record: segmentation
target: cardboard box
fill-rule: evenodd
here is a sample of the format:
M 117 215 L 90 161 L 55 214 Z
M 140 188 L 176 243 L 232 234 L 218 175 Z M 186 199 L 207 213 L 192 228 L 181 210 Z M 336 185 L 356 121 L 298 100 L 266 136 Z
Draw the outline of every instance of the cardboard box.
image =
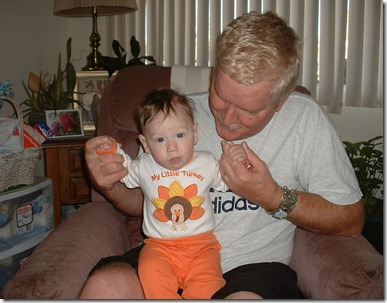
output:
M 54 212 L 52 188 L 52 180 L 48 178 L 36 176 L 35 181 L 32 185 L 23 187 L 19 189 L 0 194 L 0 253 L 9 250 L 15 246 L 37 235 L 46 233 L 54 228 Z

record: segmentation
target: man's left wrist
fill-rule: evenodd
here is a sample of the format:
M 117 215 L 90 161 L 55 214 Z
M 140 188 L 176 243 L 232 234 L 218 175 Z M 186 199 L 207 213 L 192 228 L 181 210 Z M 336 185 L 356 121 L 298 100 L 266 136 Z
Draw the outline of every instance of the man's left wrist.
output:
M 266 211 L 271 216 L 276 219 L 283 219 L 287 217 L 291 212 L 297 204 L 298 198 L 297 194 L 295 190 L 289 190 L 286 185 L 283 188 L 283 193 L 278 208 L 270 212 Z

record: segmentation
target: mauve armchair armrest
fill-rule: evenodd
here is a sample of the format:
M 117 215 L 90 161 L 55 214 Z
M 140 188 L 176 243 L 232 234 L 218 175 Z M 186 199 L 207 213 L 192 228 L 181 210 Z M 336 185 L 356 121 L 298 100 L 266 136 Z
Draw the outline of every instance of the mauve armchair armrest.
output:
M 118 212 L 109 202 L 90 202 L 81 207 L 53 231 L 34 251 L 32 255 L 28 258 L 14 277 L 3 288 L 1 297 L 5 299 L 75 299 L 93 266 L 103 257 L 121 254 L 127 251 L 130 247 L 127 224 L 128 217 Z
M 371 244 L 362 236 L 353 238 L 347 237 L 319 235 L 297 228 L 295 236 L 294 250 L 290 265 L 297 273 L 298 277 L 298 285 L 300 290 L 306 298 L 313 299 L 384 299 L 383 266 L 383 256 L 373 248 Z

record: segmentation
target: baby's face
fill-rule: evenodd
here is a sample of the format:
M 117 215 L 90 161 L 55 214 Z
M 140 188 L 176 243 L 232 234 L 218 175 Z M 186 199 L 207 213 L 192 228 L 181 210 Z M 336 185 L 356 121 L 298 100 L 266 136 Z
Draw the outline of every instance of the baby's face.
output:
M 197 129 L 197 124 L 192 122 L 192 121 L 182 110 L 177 110 L 176 114 L 172 113 L 166 117 L 161 112 L 151 121 L 145 126 L 144 133 L 140 138 L 146 152 L 151 153 L 154 159 L 157 163 L 165 168 L 172 170 L 179 170 L 192 160 L 194 151 L 194 146 L 197 142 L 198 138 Z

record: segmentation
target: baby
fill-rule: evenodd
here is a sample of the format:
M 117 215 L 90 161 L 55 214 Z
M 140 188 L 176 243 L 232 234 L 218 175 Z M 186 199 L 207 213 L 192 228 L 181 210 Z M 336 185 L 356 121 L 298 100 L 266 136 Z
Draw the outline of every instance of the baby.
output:
M 222 179 L 218 162 L 209 151 L 195 151 L 194 147 L 198 140 L 197 124 L 194 120 L 193 106 L 188 98 L 171 89 L 165 88 L 151 91 L 137 109 L 136 114 L 140 130 L 139 138 L 146 153 L 133 160 L 124 152 L 113 138 L 107 138 L 106 143 L 99 147 L 98 154 L 116 152 L 124 156 L 124 166 L 128 168 L 128 175 L 121 180 L 128 188 L 141 187 L 144 194 L 144 212 L 143 231 L 147 237 L 139 257 L 139 276 L 146 299 L 208 299 L 225 284 L 220 263 L 220 252 L 221 246 L 214 234 L 215 222 L 214 214 L 209 194 L 210 189 L 225 191 L 229 189 Z M 247 162 L 244 147 L 229 142 L 231 146 L 227 156 L 234 161 Z M 181 297 L 177 291 L 182 290 Z

